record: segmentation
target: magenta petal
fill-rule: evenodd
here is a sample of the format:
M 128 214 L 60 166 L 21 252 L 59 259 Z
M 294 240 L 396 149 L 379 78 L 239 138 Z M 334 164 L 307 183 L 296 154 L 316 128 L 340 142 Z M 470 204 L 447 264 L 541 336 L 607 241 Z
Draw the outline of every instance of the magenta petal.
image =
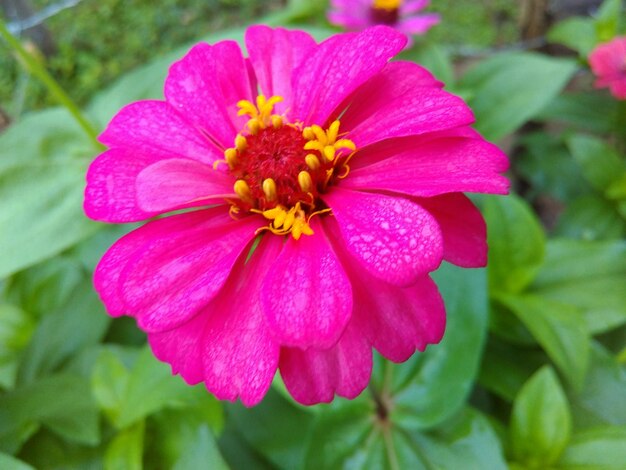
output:
M 334 36 L 321 43 L 313 52 L 311 56 L 304 60 L 293 75 L 294 98 L 292 115 L 306 125 L 313 124 L 323 125 L 336 108 L 352 93 L 360 86 L 381 70 L 393 56 L 400 52 L 406 43 L 406 37 L 391 28 L 383 26 L 377 26 L 358 33 L 347 33 Z
M 282 248 L 282 239 L 268 234 L 262 240 L 249 262 L 245 265 L 243 274 L 236 278 L 237 282 L 228 283 L 215 305 L 215 311 L 211 312 L 204 333 L 205 338 L 202 354 L 204 358 L 205 383 L 208 390 L 215 394 L 216 398 L 233 401 L 239 396 L 245 406 L 252 406 L 260 402 L 270 386 L 278 364 L 279 354 L 279 346 L 272 338 L 261 303 L 261 284 Z
M 135 150 L 144 155 L 149 155 L 153 151 L 169 154 L 170 158 L 179 157 L 184 157 L 211 164 L 215 161 L 223 158 L 223 153 L 167 102 L 147 100 L 133 103 L 126 106 L 117 113 L 99 138 L 102 143 L 111 148 L 119 147 L 129 150 Z
M 372 355 L 371 348 L 366 339 L 353 325 L 349 324 L 344 333 L 336 345 L 329 349 L 322 350 L 311 348 L 304 351 L 296 348 L 281 348 L 279 368 L 286 387 L 295 400 L 304 405 L 310 405 L 322 402 L 328 403 L 333 400 L 334 394 L 350 399 L 354 398 L 362 392 L 368 384 L 371 375 L 372 365 Z
M 162 331 L 181 324 L 207 305 L 221 289 L 236 261 L 255 236 L 255 231 L 263 222 L 255 217 L 249 217 L 233 222 L 224 210 L 223 224 L 218 225 L 214 223 L 188 228 L 186 227 L 177 232 L 165 231 L 154 236 L 145 247 L 137 252 L 120 275 L 121 294 L 128 309 L 137 318 L 139 326 L 146 331 Z
M 252 93 L 245 63 L 237 45 L 228 42 L 213 46 L 202 43 L 195 46 L 180 60 L 171 66 L 165 85 L 165 95 L 168 102 L 188 119 L 197 128 L 217 143 L 220 148 L 232 147 L 236 133 L 240 130 L 242 122 L 238 117 L 236 122 L 230 118 L 236 114 L 236 101 L 228 103 L 221 84 L 233 81 L 233 89 L 241 91 L 242 95 L 238 99 L 251 99 Z M 227 97 L 231 100 L 236 99 L 231 88 Z
M 150 244 L 153 240 L 168 234 L 174 234 L 200 227 L 210 227 L 223 224 L 228 221 L 225 208 L 219 207 L 210 209 L 172 216 L 150 222 L 143 226 L 129 233 L 117 241 L 104 255 L 97 266 L 94 275 L 94 285 L 106 307 L 109 314 L 113 316 L 118 316 L 131 313 L 122 299 L 120 277 L 122 272 L 127 265 L 146 246 Z
M 391 197 L 386 195 L 354 192 L 334 187 L 328 194 L 324 195 L 324 200 L 330 207 L 339 225 L 341 234 L 349 251 L 359 263 L 375 277 L 392 284 L 404 286 L 414 283 L 421 276 L 438 268 L 443 258 L 443 243 L 439 226 L 433 216 L 420 206 L 401 197 Z
M 348 137 L 353 140 L 358 148 L 389 138 L 419 135 L 468 125 L 474 122 L 474 117 L 472 112 L 462 99 L 438 88 L 419 86 L 411 88 L 406 87 L 407 80 L 399 80 L 398 86 L 390 85 L 388 90 L 383 89 L 378 92 L 380 98 L 375 100 L 376 106 L 371 106 L 369 97 L 367 101 L 359 100 L 361 104 L 353 109 L 349 108 L 341 118 L 342 128 L 351 130 Z
M 440 15 L 432 13 L 433 14 L 424 14 L 411 17 L 407 17 L 400 20 L 396 26 L 397 29 L 407 34 L 419 35 L 427 32 L 432 27 L 439 23 L 441 19 Z
M 146 219 L 152 217 L 156 213 L 143 210 L 137 206 L 136 195 L 136 177 L 147 166 L 159 160 L 159 152 L 153 151 L 149 156 L 135 151 L 119 148 L 106 151 L 99 155 L 91 164 L 87 173 L 87 185 L 85 191 L 84 209 L 87 216 L 92 219 L 108 222 L 132 222 Z
M 354 305 L 352 320 L 359 330 L 382 355 L 395 362 L 404 362 L 417 350 L 423 351 L 428 344 L 438 343 L 442 338 L 445 328 L 445 310 L 443 300 L 434 282 L 427 276 L 422 276 L 413 284 L 407 287 L 398 287 L 376 279 L 365 270 L 361 269 L 352 262 L 352 258 L 343 244 L 336 221 L 330 218 L 325 220 L 324 225 L 330 238 L 336 240 L 335 249 L 350 278 L 353 287 Z
M 205 205 L 212 200 L 222 200 L 226 197 L 235 197 L 233 190 L 233 178 L 221 171 L 216 170 L 206 164 L 186 159 L 170 159 L 160 161 L 144 169 L 137 177 L 137 199 L 138 205 L 142 210 L 150 212 L 164 212 L 178 208 Z
M 282 345 L 305 348 L 313 346 L 323 348 L 331 347 L 341 335 L 349 319 L 352 308 L 352 296 L 350 283 L 342 267 L 331 248 L 321 226 L 314 219 L 312 225 L 315 234 L 311 236 L 304 235 L 298 240 L 289 237 L 283 250 L 274 263 L 270 272 L 264 282 L 262 298 L 268 322 L 276 338 Z
M 435 217 L 442 231 L 444 246 L 444 259 L 461 267 L 473 268 L 486 266 L 487 262 L 486 224 L 480 212 L 472 202 L 465 196 L 459 193 L 453 193 L 430 198 L 420 198 L 417 202 Z
M 453 192 L 474 192 L 500 194 L 508 194 L 509 181 L 499 174 L 508 169 L 508 158 L 497 146 L 481 139 L 461 138 L 444 138 L 428 142 L 418 147 L 412 146 L 410 141 L 399 142 L 395 155 L 371 165 L 353 170 L 343 182 L 342 186 L 355 189 L 392 191 L 415 196 L 431 196 Z
M 205 330 L 208 314 L 204 312 L 197 315 L 187 322 L 170 330 L 157 333 L 148 333 L 148 341 L 156 358 L 171 365 L 173 374 L 179 374 L 190 385 L 194 385 L 204 381 L 203 345 L 206 334 Z
M 355 321 L 377 351 L 389 360 L 396 362 L 403 362 L 413 355 L 416 350 L 424 351 L 428 344 L 436 344 L 442 339 L 445 329 L 446 320 L 444 303 L 435 283 L 426 275 L 414 284 L 403 288 L 380 282 L 368 275 L 363 270 L 353 280 L 355 287 L 355 306 L 354 315 Z M 372 289 L 373 284 L 376 288 Z
M 309 56 L 316 47 L 315 41 L 308 33 L 301 31 L 291 31 L 281 28 L 272 29 L 266 26 L 260 25 L 247 28 L 245 39 L 250 58 L 260 87 L 261 93 L 268 97 L 276 95 L 284 98 L 283 102 L 278 103 L 275 107 L 275 112 L 281 114 L 287 111 L 292 101 L 292 93 L 291 78 L 293 71 L 305 57 Z

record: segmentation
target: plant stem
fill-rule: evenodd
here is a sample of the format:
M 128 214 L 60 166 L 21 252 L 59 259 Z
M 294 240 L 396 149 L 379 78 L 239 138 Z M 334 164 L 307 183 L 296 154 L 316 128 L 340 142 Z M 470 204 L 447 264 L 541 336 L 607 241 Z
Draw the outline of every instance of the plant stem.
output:
M 102 146 L 97 140 L 98 133 L 91 123 L 86 119 L 78 107 L 58 83 L 46 69 L 44 65 L 25 49 L 19 40 L 10 33 L 3 19 L 0 18 L 0 36 L 5 39 L 9 46 L 14 50 L 21 60 L 26 69 L 40 80 L 54 98 L 67 109 L 87 135 L 94 143 L 98 147 Z

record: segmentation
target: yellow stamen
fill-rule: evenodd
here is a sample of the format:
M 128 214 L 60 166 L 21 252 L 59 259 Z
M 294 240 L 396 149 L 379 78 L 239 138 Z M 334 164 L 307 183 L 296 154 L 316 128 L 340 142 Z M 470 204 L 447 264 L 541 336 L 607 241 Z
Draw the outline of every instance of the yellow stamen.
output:
M 305 162 L 310 169 L 313 170 L 317 170 L 320 166 L 321 165 L 319 160 L 318 157 L 313 154 L 307 154 L 305 158 Z
M 231 169 L 237 164 L 238 158 L 238 154 L 236 149 L 230 148 L 225 150 L 224 155 L 225 155 L 225 159 L 227 163 Z
M 300 171 L 298 175 L 298 182 L 302 190 L 307 193 L 312 192 L 313 188 L 313 183 L 311 175 L 306 171 Z
M 259 130 L 272 126 L 276 128 L 282 126 L 282 117 L 278 115 L 272 114 L 274 106 L 284 99 L 280 96 L 273 96 L 268 99 L 263 95 L 258 95 L 256 99 L 256 105 L 247 100 L 241 100 L 236 105 L 240 108 L 237 115 L 241 116 L 248 115 L 250 118 L 247 124 L 248 128 L 252 134 L 257 134 Z
M 251 194 L 250 189 L 246 181 L 240 179 L 235 182 L 234 187 L 234 192 L 239 196 L 241 200 L 248 203 L 252 203 L 252 198 Z
M 271 117 L 272 127 L 275 129 L 279 129 L 283 124 L 283 120 L 281 116 L 277 115 L 272 115 Z
M 237 135 L 235 139 L 235 145 L 237 150 L 241 152 L 242 151 L 244 151 L 247 147 L 247 140 L 244 136 L 240 135 Z
M 272 222 L 269 226 L 263 227 L 256 232 L 268 230 L 277 235 L 284 235 L 291 234 L 296 241 L 303 235 L 312 235 L 313 231 L 310 226 L 307 218 L 299 202 L 295 206 L 287 210 L 285 207 L 279 205 L 272 209 L 264 211 L 252 210 L 256 213 L 259 213 Z
M 373 3 L 373 7 L 377 9 L 394 10 L 398 9 L 401 5 L 403 1 L 404 0 L 374 0 Z
M 268 178 L 263 181 L 262 186 L 263 191 L 268 201 L 272 201 L 276 200 L 277 196 L 277 193 L 276 184 L 274 180 L 270 178 Z

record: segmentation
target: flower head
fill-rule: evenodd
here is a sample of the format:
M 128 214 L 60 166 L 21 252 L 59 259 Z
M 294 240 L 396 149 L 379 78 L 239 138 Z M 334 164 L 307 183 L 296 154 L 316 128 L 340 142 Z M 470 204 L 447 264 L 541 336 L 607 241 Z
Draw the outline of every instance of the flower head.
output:
M 500 174 L 508 167 L 505 155 L 468 127 L 475 118 L 462 100 L 442 90 L 442 84 L 418 64 L 389 60 L 405 46 L 406 37 L 383 25 L 357 33 L 338 34 L 317 45 L 305 32 L 254 26 L 246 31 L 247 60 L 234 41 L 198 45 L 169 69 L 163 101 L 141 101 L 126 106 L 112 120 L 99 139 L 110 148 L 95 159 L 88 172 L 84 210 L 91 218 L 111 222 L 135 222 L 186 208 L 184 212 L 153 220 L 117 241 L 98 263 L 94 283 L 111 316 L 132 315 L 146 332 L 155 355 L 191 384 L 202 382 L 220 399 L 240 399 L 248 406 L 259 402 L 267 391 L 278 367 L 288 390 L 300 403 L 330 402 L 335 394 L 354 398 L 368 383 L 372 366 L 372 347 L 393 361 L 402 361 L 442 338 L 445 321 L 444 303 L 429 275 L 444 259 L 462 266 L 483 266 L 486 262 L 485 225 L 479 212 L 461 192 L 507 193 L 508 181 Z
M 593 72 L 596 75 L 595 88 L 609 88 L 614 97 L 621 100 L 626 99 L 626 36 L 624 37 L 617 37 L 610 41 L 599 45 L 592 51 L 589 57 L 589 62 Z
M 426 33 L 431 27 L 439 23 L 441 17 L 436 13 L 420 14 L 419 12 L 429 5 L 430 0 L 331 0 L 331 7 L 328 13 L 328 18 L 331 23 L 349 30 L 358 31 L 374 25 L 382 24 L 390 26 L 405 34 L 409 37 Z

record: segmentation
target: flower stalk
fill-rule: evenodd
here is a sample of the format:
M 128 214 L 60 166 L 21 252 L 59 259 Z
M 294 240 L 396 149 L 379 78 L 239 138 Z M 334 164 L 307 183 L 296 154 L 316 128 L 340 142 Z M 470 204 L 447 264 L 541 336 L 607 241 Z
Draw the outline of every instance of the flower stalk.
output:
M 0 35 L 15 52 L 27 70 L 35 76 L 46 87 L 48 91 L 61 105 L 65 107 L 97 148 L 102 147 L 97 138 L 98 133 L 94 127 L 85 117 L 76 104 L 63 89 L 48 71 L 42 63 L 34 57 L 8 29 L 4 20 L 0 18 Z

